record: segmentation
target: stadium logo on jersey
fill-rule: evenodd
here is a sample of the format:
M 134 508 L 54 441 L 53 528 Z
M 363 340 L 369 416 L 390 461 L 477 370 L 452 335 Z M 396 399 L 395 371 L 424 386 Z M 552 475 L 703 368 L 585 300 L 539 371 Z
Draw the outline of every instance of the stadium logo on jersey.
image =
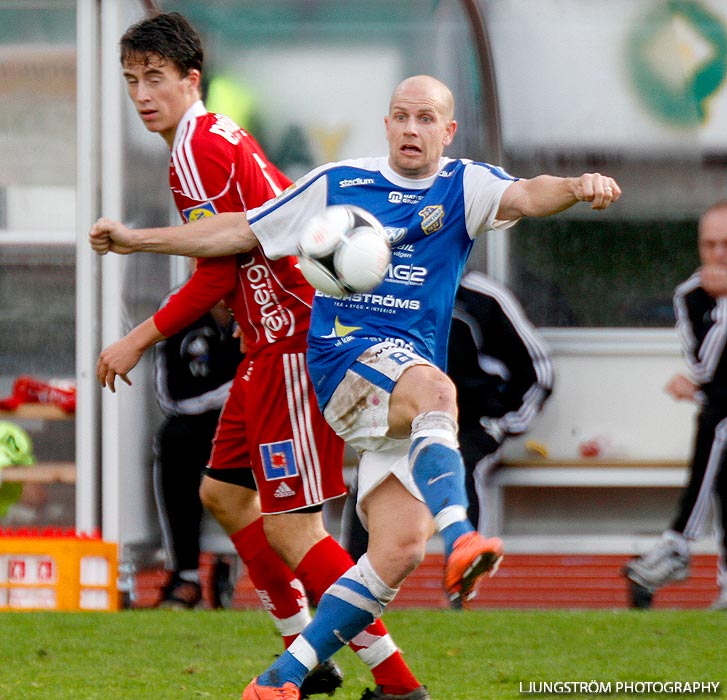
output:
M 278 442 L 261 444 L 259 448 L 262 461 L 264 474 L 267 481 L 273 481 L 298 476 L 299 473 L 294 453 L 294 448 L 292 440 L 287 440 Z
M 344 188 L 356 186 L 364 186 L 371 185 L 375 182 L 373 178 L 364 178 L 358 177 L 356 178 L 340 180 L 339 184 L 339 188 Z
M 443 225 L 444 213 L 444 209 L 442 205 L 429 205 L 417 213 L 422 219 L 421 227 L 425 234 L 429 235 L 441 229 Z
M 213 204 L 209 201 L 183 210 L 182 215 L 187 222 L 192 222 L 198 219 L 214 216 L 217 212 Z

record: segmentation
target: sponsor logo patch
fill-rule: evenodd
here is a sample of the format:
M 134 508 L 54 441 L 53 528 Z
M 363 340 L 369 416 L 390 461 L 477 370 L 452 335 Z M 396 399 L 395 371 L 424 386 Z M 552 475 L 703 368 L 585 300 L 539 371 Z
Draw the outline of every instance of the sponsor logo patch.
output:
M 291 497 L 295 495 L 295 491 L 284 481 L 282 481 L 274 493 L 274 497 L 279 499 Z
M 192 222 L 198 219 L 213 216 L 217 214 L 217 212 L 212 202 L 208 201 L 188 208 L 182 211 L 182 215 L 187 222 Z
M 264 474 L 267 481 L 271 481 L 298 476 L 299 472 L 295 458 L 292 439 L 278 442 L 261 444 L 259 448 L 261 456 Z
M 392 246 L 398 245 L 405 237 L 407 233 L 407 227 L 386 227 L 384 228 L 387 238 Z
M 393 204 L 418 204 L 423 198 L 423 194 L 407 193 L 396 191 L 391 191 L 388 195 L 388 201 Z

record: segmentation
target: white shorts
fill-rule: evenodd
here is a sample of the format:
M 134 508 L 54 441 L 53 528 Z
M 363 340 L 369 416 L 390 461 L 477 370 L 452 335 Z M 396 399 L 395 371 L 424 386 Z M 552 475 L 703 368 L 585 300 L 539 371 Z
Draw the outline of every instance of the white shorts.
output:
M 356 509 L 362 524 L 367 529 L 367 518 L 362 509 L 362 504 L 365 498 L 369 494 L 391 474 L 397 478 L 406 489 L 418 500 L 424 502 L 424 499 L 413 478 L 411 471 L 408 454 L 411 441 L 407 438 L 398 440 L 399 445 L 389 450 L 367 451 L 361 453 L 358 468 L 357 495 Z
M 430 362 L 409 350 L 385 342 L 376 344 L 362 353 L 335 390 L 324 411 L 324 417 L 338 435 L 359 452 L 357 510 L 362 522 L 366 527 L 366 518 L 359 504 L 390 474 L 394 475 L 415 498 L 423 502 L 422 496 L 412 477 L 408 457 L 410 439 L 392 438 L 388 436 L 388 415 L 391 392 L 404 371 L 416 365 L 432 366 Z
M 391 343 L 383 342 L 372 346 L 362 353 L 347 372 L 331 397 L 323 413 L 327 422 L 340 437 L 360 453 L 369 450 L 386 450 L 394 448 L 401 444 L 402 440 L 388 437 L 388 418 L 390 395 L 403 372 L 416 365 L 432 365 L 428 361 L 409 350 L 398 347 Z

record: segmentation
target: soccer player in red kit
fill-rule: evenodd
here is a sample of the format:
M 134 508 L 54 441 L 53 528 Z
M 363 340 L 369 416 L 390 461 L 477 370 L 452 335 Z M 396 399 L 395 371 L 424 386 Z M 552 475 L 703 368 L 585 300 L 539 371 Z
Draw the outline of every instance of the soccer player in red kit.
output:
M 354 564 L 348 554 L 324 529 L 321 504 L 346 492 L 342 474 L 343 444 L 321 416 L 307 372 L 305 350 L 313 292 L 290 257 L 271 261 L 258 248 L 245 255 L 199 260 L 193 276 L 161 310 L 102 351 L 97 364 L 98 382 L 114 391 L 117 377 L 130 384 L 127 375 L 148 348 L 178 331 L 223 299 L 233 312 L 244 339 L 246 355 L 239 368 L 220 419 L 209 464 L 200 488 L 201 500 L 229 534 L 264 605 L 273 618 L 287 646 L 310 620 L 305 593 L 315 605 L 327 588 Z M 201 99 L 202 46 L 198 35 L 181 15 L 167 12 L 134 24 L 121 39 L 121 61 L 129 95 L 147 130 L 161 134 L 171 149 L 169 182 L 178 210 L 186 222 L 202 217 L 259 206 L 292 184 L 266 157 L 254 139 L 223 114 L 208 113 Z M 426 700 L 430 696 L 408 668 L 380 619 L 351 641 L 351 646 L 371 669 L 377 688 L 363 692 L 366 698 L 385 700 Z M 341 681 L 337 674 L 331 686 L 313 686 L 311 693 L 332 691 Z M 334 665 L 323 672 L 339 673 Z

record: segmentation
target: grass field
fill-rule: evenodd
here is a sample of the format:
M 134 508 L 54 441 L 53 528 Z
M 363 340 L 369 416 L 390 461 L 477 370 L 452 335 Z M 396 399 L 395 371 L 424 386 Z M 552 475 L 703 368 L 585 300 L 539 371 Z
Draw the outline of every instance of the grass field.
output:
M 685 697 L 671 693 L 616 693 L 616 682 L 720 682 L 716 697 L 727 697 L 727 613 L 703 611 L 482 611 L 466 612 L 405 610 L 386 613 L 386 623 L 418 676 L 429 686 L 433 700 L 467 700 L 544 697 L 537 684 L 545 681 L 610 683 L 613 697 Z M 156 610 L 138 610 L 115 613 L 0 613 L 0 700 L 238 700 L 246 683 L 269 664 L 281 646 L 265 613 L 256 611 L 212 611 L 180 612 Z M 347 648 L 336 656 L 347 677 L 335 700 L 358 700 L 364 687 L 372 684 L 368 671 Z M 570 697 L 585 697 L 588 693 L 577 692 Z

